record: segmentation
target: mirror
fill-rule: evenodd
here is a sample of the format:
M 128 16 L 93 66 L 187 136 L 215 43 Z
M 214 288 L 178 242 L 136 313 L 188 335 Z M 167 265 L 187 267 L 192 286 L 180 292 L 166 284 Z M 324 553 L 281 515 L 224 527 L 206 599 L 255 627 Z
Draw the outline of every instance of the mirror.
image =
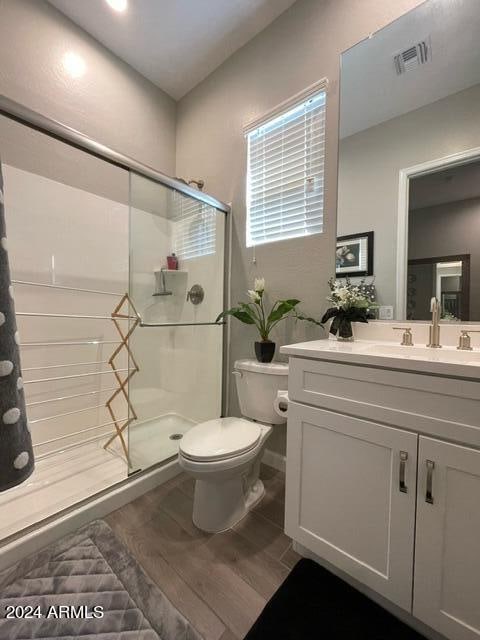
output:
M 364 278 L 378 305 L 375 316 L 380 319 L 423 321 L 430 319 L 430 298 L 435 295 L 441 303 L 442 318 L 445 322 L 480 321 L 480 40 L 480 13 L 477 0 L 428 0 L 418 7 L 344 53 L 341 58 L 339 173 L 336 268 L 337 277 Z

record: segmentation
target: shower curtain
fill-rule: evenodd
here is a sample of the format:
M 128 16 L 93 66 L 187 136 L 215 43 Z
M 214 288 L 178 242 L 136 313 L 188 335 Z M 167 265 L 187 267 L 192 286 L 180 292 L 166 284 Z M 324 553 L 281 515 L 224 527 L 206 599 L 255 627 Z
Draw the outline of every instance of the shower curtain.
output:
M 17 331 L 8 257 L 5 222 L 3 176 L 0 162 L 0 491 L 4 491 L 21 483 L 29 477 L 34 467 L 32 444 L 26 413 L 23 384 L 21 373 Z

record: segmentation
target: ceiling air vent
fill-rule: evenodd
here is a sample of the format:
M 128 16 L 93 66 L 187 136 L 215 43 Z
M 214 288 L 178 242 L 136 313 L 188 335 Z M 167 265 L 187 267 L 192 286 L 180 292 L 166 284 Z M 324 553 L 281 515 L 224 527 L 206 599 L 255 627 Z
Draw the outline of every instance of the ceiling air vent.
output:
M 394 62 L 397 75 L 400 75 L 427 63 L 430 59 L 430 46 L 427 40 L 424 40 L 408 48 L 394 56 Z

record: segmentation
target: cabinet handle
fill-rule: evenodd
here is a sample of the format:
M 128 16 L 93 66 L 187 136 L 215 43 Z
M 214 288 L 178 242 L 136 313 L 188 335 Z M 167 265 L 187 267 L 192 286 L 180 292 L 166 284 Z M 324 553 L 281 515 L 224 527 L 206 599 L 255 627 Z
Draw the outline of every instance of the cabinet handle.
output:
M 408 452 L 404 451 L 400 451 L 400 456 L 399 479 L 399 488 L 400 492 L 404 493 L 408 493 L 408 489 L 405 480 L 406 463 L 408 459 Z
M 425 501 L 430 504 L 434 504 L 433 491 L 433 473 L 435 466 L 435 462 L 430 460 L 426 460 L 427 473 L 426 486 L 426 494 Z

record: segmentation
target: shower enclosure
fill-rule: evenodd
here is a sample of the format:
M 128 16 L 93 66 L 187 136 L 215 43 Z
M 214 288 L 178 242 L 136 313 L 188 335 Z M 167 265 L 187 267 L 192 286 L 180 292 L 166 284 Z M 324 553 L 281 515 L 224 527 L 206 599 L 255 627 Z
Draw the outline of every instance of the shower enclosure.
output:
M 220 416 L 222 407 L 222 326 L 214 322 L 223 305 L 225 216 L 212 206 L 173 190 L 133 172 L 130 177 L 130 247 L 129 294 L 141 320 L 130 340 L 130 347 L 139 368 L 129 383 L 129 399 L 138 419 L 129 427 L 129 447 L 132 469 L 144 468 L 175 455 L 182 436 L 193 424 Z M 173 252 L 178 259 L 178 270 L 167 270 L 166 256 Z
M 21 343 L 21 354 L 27 406 L 37 467 L 28 482 L 0 494 L 0 544 L 86 501 L 152 466 L 169 464 L 176 455 L 180 438 L 193 424 L 222 415 L 224 326 L 214 321 L 224 307 L 226 246 L 229 207 L 213 198 L 93 142 L 86 137 L 0 96 L 0 150 L 5 186 L 5 202 L 10 259 Z M 178 259 L 178 270 L 167 270 L 167 255 L 174 253 Z M 111 314 L 124 302 L 115 319 Z

